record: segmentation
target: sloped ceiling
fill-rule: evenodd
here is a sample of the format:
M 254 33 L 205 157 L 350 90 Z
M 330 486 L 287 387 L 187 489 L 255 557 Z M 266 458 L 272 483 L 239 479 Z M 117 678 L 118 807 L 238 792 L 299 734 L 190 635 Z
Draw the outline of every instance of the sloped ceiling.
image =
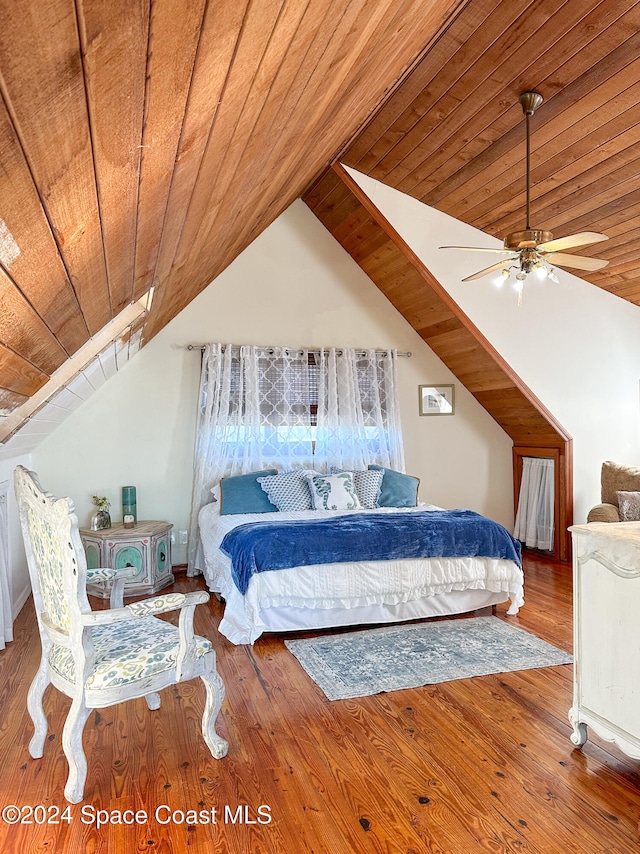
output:
M 498 238 L 525 227 L 525 125 L 518 95 L 533 88 L 545 99 L 531 120 L 531 226 L 551 231 L 558 237 L 587 230 L 604 232 L 610 240 L 573 253 L 607 258 L 609 266 L 594 274 L 577 273 L 587 281 L 640 305 L 640 146 L 640 4 L 613 0 L 536 0 L 471 0 L 343 154 L 340 161 Z M 486 256 L 470 257 L 469 274 L 490 264 Z
M 533 224 L 563 234 L 585 229 L 604 230 L 612 239 L 588 252 L 611 260 L 610 267 L 587 278 L 594 283 L 639 304 L 640 172 L 636 144 L 640 137 L 640 4 L 613 0 L 455 0 L 97 0 L 0 0 L 0 412 L 6 415 L 37 392 L 67 359 L 126 306 L 153 288 L 153 300 L 141 340 L 149 341 L 291 203 L 316 183 L 335 158 L 497 236 L 524 224 L 524 132 L 518 92 L 535 87 L 545 98 L 532 123 Z
M 38 391 L 65 360 L 128 305 L 153 288 L 153 301 L 142 339 L 148 341 L 301 193 L 363 122 L 461 2 L 454 0 L 134 0 L 0 0 L 0 410 L 5 416 Z

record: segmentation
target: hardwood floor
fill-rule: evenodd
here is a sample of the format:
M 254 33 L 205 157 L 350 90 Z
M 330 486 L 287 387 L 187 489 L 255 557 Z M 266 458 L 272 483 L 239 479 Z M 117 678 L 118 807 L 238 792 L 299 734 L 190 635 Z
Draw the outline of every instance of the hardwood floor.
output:
M 592 734 L 583 750 L 573 749 L 567 717 L 572 691 L 572 665 L 474 678 L 346 701 L 328 701 L 277 637 L 263 637 L 252 647 L 236 647 L 215 633 L 222 607 L 213 599 L 196 613 L 196 632 L 213 638 L 227 692 L 217 729 L 230 743 L 228 756 L 219 762 L 210 757 L 199 730 L 205 692 L 199 679 L 164 692 L 161 710 L 150 713 L 143 699 L 93 713 L 85 728 L 84 742 L 89 762 L 85 801 L 63 813 L 67 768 L 60 735 L 69 701 L 50 687 L 45 698 L 50 730 L 43 759 L 31 760 L 26 749 L 33 730 L 26 711 L 26 692 L 40 654 L 32 603 L 26 604 L 15 625 L 16 640 L 0 655 L 0 805 L 42 806 L 27 825 L 0 823 L 0 852 L 45 852 L 219 852 L 267 854 L 342 854 L 384 852 L 467 854 L 490 852 L 622 854 L 639 850 L 640 778 L 638 765 Z M 541 558 L 525 558 L 525 606 L 516 618 L 505 617 L 506 606 L 498 606 L 497 615 L 564 649 L 571 650 L 571 572 L 569 566 Z M 175 586 L 183 590 L 200 586 L 202 581 L 180 577 Z M 139 824 L 116 824 L 134 817 L 125 810 L 138 811 Z M 185 820 L 187 809 L 200 812 L 197 822 Z M 60 823 L 37 824 L 43 815 Z M 97 810 L 111 811 L 108 819 Z

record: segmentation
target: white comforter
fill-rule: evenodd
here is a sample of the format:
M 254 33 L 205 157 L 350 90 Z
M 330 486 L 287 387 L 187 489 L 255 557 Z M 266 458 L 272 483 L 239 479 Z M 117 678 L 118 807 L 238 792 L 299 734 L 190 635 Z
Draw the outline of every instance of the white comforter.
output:
M 253 643 L 266 627 L 259 613 L 268 607 L 339 608 L 343 609 L 376 604 L 398 604 L 431 595 L 459 590 L 479 589 L 507 593 L 511 601 L 510 614 L 515 614 L 523 603 L 523 572 L 513 561 L 489 558 L 429 558 L 315 565 L 261 572 L 254 575 L 244 596 L 237 590 L 231 576 L 229 559 L 218 548 L 227 532 L 239 525 L 251 522 L 328 517 L 339 515 L 344 511 L 305 511 L 258 514 L 219 515 L 215 505 L 207 505 L 200 511 L 199 524 L 204 556 L 204 574 L 210 590 L 220 593 L 226 600 L 225 614 L 218 629 L 234 643 Z M 407 508 L 378 508 L 358 513 L 407 512 Z M 423 504 L 413 509 L 420 511 L 439 508 Z

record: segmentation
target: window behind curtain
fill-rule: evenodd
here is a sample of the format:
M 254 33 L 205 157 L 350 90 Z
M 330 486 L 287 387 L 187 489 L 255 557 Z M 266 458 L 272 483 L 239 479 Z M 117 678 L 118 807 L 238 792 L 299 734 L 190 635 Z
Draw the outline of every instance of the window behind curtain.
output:
M 351 470 L 365 469 L 370 462 L 404 471 L 404 460 L 397 391 L 396 352 L 358 351 L 349 349 L 299 350 L 245 346 L 235 347 L 212 344 L 206 347 L 203 357 L 198 424 L 196 440 L 189 563 L 192 568 L 197 546 L 197 516 L 202 506 L 211 500 L 210 490 L 221 478 L 274 467 L 281 471 L 296 465 L 327 472 L 332 465 Z
M 327 365 L 326 354 L 332 351 L 316 351 L 255 348 L 255 365 L 246 361 L 237 347 L 229 365 L 229 406 L 227 416 L 220 418 L 215 426 L 216 440 L 230 448 L 244 448 L 252 442 L 259 442 L 262 460 L 265 465 L 300 464 L 341 464 L 342 458 L 352 458 L 354 442 L 361 448 L 359 465 L 380 461 L 392 464 L 385 450 L 389 444 L 387 433 L 396 427 L 387 415 L 398 402 L 392 399 L 396 387 L 384 381 L 384 370 L 377 370 L 376 363 L 388 354 L 335 350 L 335 365 Z M 316 454 L 316 440 L 319 425 L 327 434 L 321 442 L 324 449 L 329 444 L 332 449 L 319 460 Z M 342 382 L 331 374 L 343 360 L 349 362 L 348 371 L 352 375 Z M 324 459 L 332 453 L 337 459 Z M 252 400 L 252 396 L 257 399 L 257 408 Z

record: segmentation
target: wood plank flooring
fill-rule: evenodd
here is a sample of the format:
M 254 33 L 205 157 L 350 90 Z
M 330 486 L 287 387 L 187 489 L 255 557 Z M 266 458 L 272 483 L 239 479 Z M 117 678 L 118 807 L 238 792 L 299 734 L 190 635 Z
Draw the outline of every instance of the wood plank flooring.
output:
M 639 850 L 640 777 L 638 764 L 592 734 L 583 751 L 573 749 L 567 717 L 572 691 L 572 665 L 475 678 L 346 701 L 329 702 L 277 636 L 264 636 L 252 647 L 234 646 L 215 633 L 222 607 L 214 598 L 196 613 L 196 631 L 213 639 L 227 691 L 217 729 L 230 742 L 229 755 L 219 762 L 210 757 L 199 730 L 205 692 L 199 679 L 164 692 L 161 709 L 151 713 L 142 700 L 95 712 L 86 724 L 84 742 L 89 762 L 85 801 L 65 813 L 63 791 L 67 770 L 61 744 L 61 730 L 69 702 L 51 687 L 44 698 L 50 729 L 43 759 L 31 760 L 27 748 L 32 729 L 26 710 L 26 692 L 40 653 L 32 603 L 28 602 L 15 624 L 16 639 L 0 656 L 0 805 L 45 806 L 45 815 L 59 824 L 8 824 L 0 820 L 0 852 L 48 852 L 218 852 L 268 854 L 373 854 L 379 852 L 470 854 L 475 852 L 545 854 L 625 854 Z M 516 618 L 505 617 L 505 605 L 497 607 L 497 616 L 569 651 L 572 637 L 570 566 L 530 555 L 525 560 L 525 606 Z M 202 580 L 179 577 L 175 587 L 184 590 L 202 587 Z M 115 811 L 101 828 L 97 826 L 98 810 Z M 140 824 L 117 824 L 113 819 L 132 817 L 137 810 Z M 188 820 L 187 810 L 200 812 L 198 821 Z

